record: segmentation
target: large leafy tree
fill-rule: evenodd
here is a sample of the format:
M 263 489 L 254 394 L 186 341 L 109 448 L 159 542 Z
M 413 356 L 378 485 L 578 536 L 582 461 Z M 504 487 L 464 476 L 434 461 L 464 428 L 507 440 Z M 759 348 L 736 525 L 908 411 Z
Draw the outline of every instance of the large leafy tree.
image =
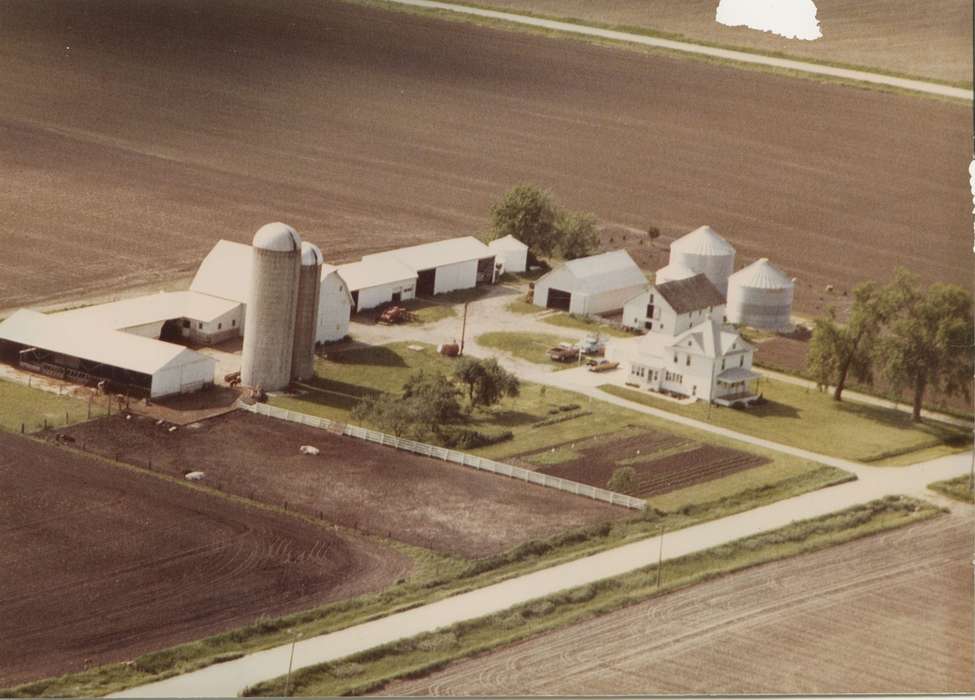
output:
M 378 427 L 397 436 L 409 435 L 421 439 L 441 434 L 445 426 L 462 422 L 466 417 L 460 401 L 460 391 L 445 375 L 426 373 L 421 370 L 411 375 L 404 386 L 402 395 L 398 397 L 386 397 L 380 400 L 367 399 L 360 402 L 353 411 L 353 418 L 367 420 Z
M 547 256 L 556 251 L 558 240 L 558 231 L 556 225 L 558 217 L 558 210 L 549 193 L 531 185 L 518 185 L 504 195 L 501 201 L 491 208 L 492 232 L 496 239 L 510 234 L 525 244 L 538 256 Z
M 496 359 L 480 359 L 469 357 L 463 357 L 457 363 L 454 373 L 455 378 L 467 387 L 468 399 L 471 407 L 494 405 L 506 396 L 511 397 L 517 396 L 520 391 L 520 382 L 516 376 L 499 365 Z
M 872 383 L 872 378 L 876 344 L 885 323 L 891 316 L 901 295 L 902 278 L 900 273 L 888 288 L 872 281 L 861 284 L 854 291 L 854 301 L 846 324 L 839 324 L 832 309 L 828 316 L 815 320 L 806 369 L 821 387 L 834 385 L 833 399 L 840 402 L 850 373 L 861 382 Z
M 599 242 L 595 217 L 590 213 L 563 212 L 559 215 L 557 226 L 559 239 L 558 248 L 562 257 L 568 260 L 584 257 L 594 254 L 598 248 Z
M 884 375 L 894 391 L 911 390 L 913 394 L 913 420 L 919 422 L 925 393 L 928 389 L 935 389 L 946 395 L 962 395 L 970 399 L 970 384 L 975 367 L 972 354 L 973 328 L 971 294 L 957 285 L 937 283 L 932 285 L 923 293 L 918 290 L 915 281 L 901 289 L 900 306 L 897 314 L 889 325 L 879 349 Z

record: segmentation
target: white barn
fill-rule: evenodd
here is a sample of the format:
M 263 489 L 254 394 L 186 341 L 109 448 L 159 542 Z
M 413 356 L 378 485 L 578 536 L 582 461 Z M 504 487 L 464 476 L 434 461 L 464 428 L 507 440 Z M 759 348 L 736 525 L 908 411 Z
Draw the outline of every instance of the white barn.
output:
M 394 258 L 382 256 L 369 256 L 357 262 L 339 265 L 336 269 L 339 276 L 344 282 L 352 300 L 351 307 L 355 311 L 369 309 L 391 302 L 396 303 L 414 298 L 416 292 L 417 274 L 405 265 Z
M 413 272 L 416 277 L 415 296 L 431 296 L 457 290 L 473 288 L 478 285 L 494 283 L 496 277 L 495 252 L 482 242 L 471 236 L 453 238 L 364 256 L 361 263 L 371 263 L 377 260 L 395 260 Z
M 351 311 L 353 300 L 348 288 L 335 266 L 323 265 L 321 275 L 321 287 L 316 335 L 316 343 L 330 342 L 339 340 L 345 337 L 348 333 Z
M 182 346 L 75 320 L 70 320 L 21 308 L 0 324 L 0 354 L 5 360 L 18 363 L 27 368 L 72 381 L 108 380 L 120 387 L 155 398 L 198 390 L 214 382 L 216 360 Z
M 636 330 L 677 335 L 706 320 L 713 320 L 721 323 L 725 321 L 725 299 L 703 273 L 662 283 L 654 283 L 626 302 L 623 313 L 622 326 Z
M 500 238 L 489 241 L 488 246 L 496 255 L 496 260 L 501 266 L 502 272 L 521 273 L 527 271 L 529 247 L 510 234 Z
M 619 250 L 569 261 L 538 279 L 534 285 L 533 302 L 536 306 L 564 310 L 574 314 L 586 315 L 605 313 L 621 309 L 626 303 L 647 286 L 647 278 L 625 250 Z

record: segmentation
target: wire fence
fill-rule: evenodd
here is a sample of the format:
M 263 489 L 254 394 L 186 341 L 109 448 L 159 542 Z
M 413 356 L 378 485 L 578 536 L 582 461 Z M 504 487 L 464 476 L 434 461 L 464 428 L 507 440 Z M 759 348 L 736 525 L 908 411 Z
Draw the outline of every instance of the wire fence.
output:
M 296 423 L 430 457 L 546 487 L 641 511 L 646 508 L 646 502 L 641 499 L 588 485 L 548 475 L 458 451 L 398 437 L 378 431 L 272 406 L 268 404 L 257 403 L 252 405 L 244 405 L 243 409 L 256 414 Z

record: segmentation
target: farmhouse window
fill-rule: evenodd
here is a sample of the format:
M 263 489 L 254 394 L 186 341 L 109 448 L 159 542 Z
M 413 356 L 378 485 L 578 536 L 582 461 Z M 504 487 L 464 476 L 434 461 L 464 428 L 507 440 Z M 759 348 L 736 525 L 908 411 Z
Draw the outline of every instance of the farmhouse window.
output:
M 696 396 L 697 392 L 697 387 L 695 384 L 692 389 L 692 395 L 695 396 Z
M 688 354 L 686 357 L 686 363 L 685 361 L 686 366 L 690 366 L 691 362 L 691 356 Z
M 190 326 L 190 321 L 188 320 L 183 320 L 182 324 L 184 328 L 189 328 Z
M 654 316 L 654 312 L 655 308 L 653 304 L 652 303 L 647 306 L 646 312 L 646 316 L 649 318 L 653 318 Z
M 198 322 L 198 329 L 202 329 L 203 327 L 203 322 Z
M 740 358 L 740 367 L 743 367 L 744 356 L 742 355 Z
M 723 371 L 726 367 L 726 360 L 724 359 L 722 359 L 722 363 L 721 367 Z
M 653 322 L 651 321 L 649 321 L 645 323 L 645 328 L 648 330 L 652 330 L 653 326 Z
M 218 330 L 221 330 L 222 328 L 222 323 L 218 323 Z
M 232 327 L 235 327 L 236 325 L 236 320 L 234 319 L 232 319 Z

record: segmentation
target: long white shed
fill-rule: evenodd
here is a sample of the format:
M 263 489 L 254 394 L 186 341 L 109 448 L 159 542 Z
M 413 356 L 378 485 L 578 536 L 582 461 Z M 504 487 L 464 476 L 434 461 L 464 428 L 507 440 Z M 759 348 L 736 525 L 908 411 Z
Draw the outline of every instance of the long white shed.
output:
M 621 309 L 627 302 L 647 287 L 647 278 L 625 250 L 619 250 L 569 261 L 540 278 L 535 283 L 532 302 L 537 306 L 567 311 L 574 314 L 586 315 L 604 313 Z
M 430 296 L 462 289 L 468 289 L 484 283 L 493 283 L 496 275 L 495 264 L 496 252 L 474 237 L 467 236 L 418 245 L 365 256 L 361 262 L 365 263 L 380 259 L 395 260 L 414 272 L 416 276 L 416 296 Z
M 417 277 L 416 273 L 405 265 L 393 258 L 378 255 L 365 258 L 357 262 L 340 265 L 336 268 L 339 276 L 344 281 L 352 300 L 352 309 L 356 311 L 373 308 L 385 303 L 403 301 L 414 298 L 416 289 Z

